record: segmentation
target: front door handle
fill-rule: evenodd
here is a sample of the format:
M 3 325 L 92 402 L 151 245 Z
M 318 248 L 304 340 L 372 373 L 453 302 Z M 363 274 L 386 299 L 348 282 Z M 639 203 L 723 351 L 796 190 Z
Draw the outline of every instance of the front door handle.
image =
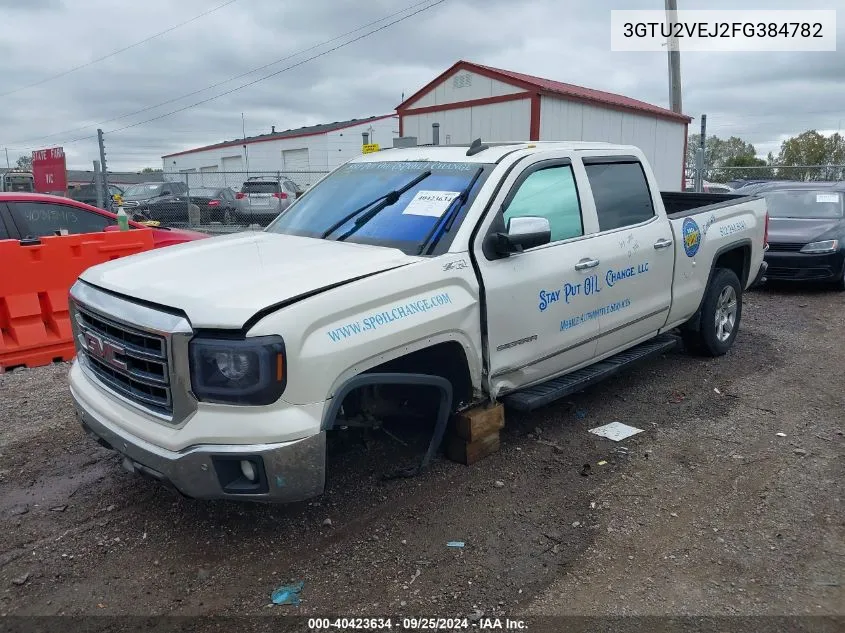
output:
M 596 259 L 585 258 L 576 263 L 574 267 L 576 271 L 579 271 L 588 269 L 593 268 L 598 266 L 600 262 Z
M 658 240 L 658 241 L 654 243 L 654 249 L 658 250 L 670 247 L 674 243 L 669 239 L 662 238 Z

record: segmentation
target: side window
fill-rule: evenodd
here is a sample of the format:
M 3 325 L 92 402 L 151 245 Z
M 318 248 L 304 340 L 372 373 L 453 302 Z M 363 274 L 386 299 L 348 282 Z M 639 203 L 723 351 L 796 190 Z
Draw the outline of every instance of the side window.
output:
M 22 236 L 39 237 L 52 235 L 58 230 L 66 228 L 69 234 L 78 234 L 102 231 L 106 226 L 113 223 L 108 217 L 85 210 L 66 205 L 46 203 L 22 202 L 17 202 L 10 205 L 13 218 Z
M 585 167 L 593 194 L 598 217 L 600 232 L 641 223 L 652 218 L 655 214 L 651 195 L 642 166 L 637 161 L 627 163 L 608 163 L 586 164 Z
M 6 228 L 3 217 L 0 215 L 0 240 L 7 239 L 11 238 Z
M 539 216 L 548 218 L 551 228 L 551 241 L 553 242 L 583 235 L 583 228 L 580 204 L 572 170 L 569 165 L 544 168 L 533 172 L 522 182 L 504 212 L 505 226 L 512 217 Z

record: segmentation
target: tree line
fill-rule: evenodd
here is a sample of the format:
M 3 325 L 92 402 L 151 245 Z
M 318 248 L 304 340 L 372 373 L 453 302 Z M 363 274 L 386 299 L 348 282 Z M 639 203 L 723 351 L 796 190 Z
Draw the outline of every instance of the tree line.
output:
M 714 135 L 706 138 L 704 157 L 704 179 L 713 182 L 725 182 L 742 179 L 779 179 L 809 181 L 845 180 L 845 140 L 838 132 L 826 137 L 814 129 L 783 141 L 777 155 L 769 151 L 765 159 L 759 157 L 753 145 L 736 136 L 724 140 Z M 700 134 L 691 134 L 688 139 L 687 152 L 687 169 L 694 173 L 696 151 L 700 144 Z

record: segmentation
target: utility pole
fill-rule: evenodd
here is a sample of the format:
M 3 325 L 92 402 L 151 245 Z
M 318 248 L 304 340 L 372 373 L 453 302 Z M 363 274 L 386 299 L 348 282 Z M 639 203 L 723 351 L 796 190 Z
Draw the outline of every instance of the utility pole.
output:
M 104 208 L 104 198 L 102 186 L 102 180 L 100 164 L 100 160 L 93 160 L 94 174 L 94 179 L 96 195 L 97 207 L 103 209 Z
M 100 182 L 104 204 L 110 200 L 108 185 L 107 164 L 105 156 L 105 151 L 103 131 L 101 129 L 97 129 L 97 134 L 99 147 L 101 175 Z M 105 208 L 111 211 L 111 204 L 109 203 Z
M 703 189 L 705 162 L 706 128 L 706 114 L 702 114 L 701 119 L 701 126 L 699 146 L 696 150 L 695 159 L 694 188 L 696 192 L 701 192 Z
M 670 102 L 672 111 L 678 113 L 682 113 L 682 97 L 681 84 L 680 55 L 678 39 L 671 34 L 667 41 L 668 57 Z M 677 19 L 677 0 L 665 0 L 665 5 L 667 20 L 671 30 Z
M 8 168 L 10 169 L 10 162 L 9 157 L 8 148 L 4 148 L 5 150 L 6 159 L 7 167 Z
M 247 181 L 249 177 L 249 162 L 248 149 L 246 141 L 245 126 L 245 117 L 242 111 L 242 133 L 245 164 Z

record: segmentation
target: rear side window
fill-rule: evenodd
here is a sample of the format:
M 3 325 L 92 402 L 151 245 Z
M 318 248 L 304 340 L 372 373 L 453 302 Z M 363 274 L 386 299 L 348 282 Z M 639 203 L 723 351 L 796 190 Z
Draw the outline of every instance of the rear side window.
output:
M 655 216 L 652 199 L 642 166 L 637 161 L 628 163 L 600 163 L 584 164 L 595 202 L 600 231 L 606 231 L 641 223 Z
M 275 193 L 280 191 L 280 185 L 276 182 L 248 182 L 243 184 L 242 191 L 244 193 Z
M 2 215 L 0 215 L 0 240 L 7 239 L 11 238 L 6 228 Z M 2 206 L 2 203 L 0 203 L 0 206 Z
M 113 223 L 109 217 L 90 211 L 66 205 L 46 203 L 16 202 L 10 205 L 13 218 L 23 236 L 38 237 L 53 235 L 57 230 L 66 229 L 69 234 L 78 234 L 102 231 L 106 226 Z

